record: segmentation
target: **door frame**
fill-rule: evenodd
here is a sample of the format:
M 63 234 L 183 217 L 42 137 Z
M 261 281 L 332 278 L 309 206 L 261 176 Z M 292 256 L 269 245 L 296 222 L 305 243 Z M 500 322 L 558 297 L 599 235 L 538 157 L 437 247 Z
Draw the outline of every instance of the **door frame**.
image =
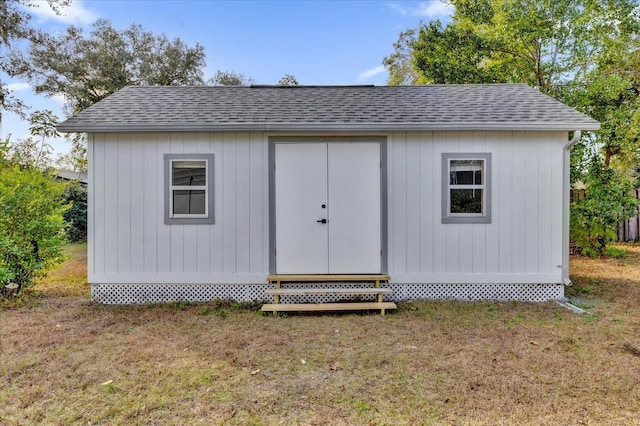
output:
M 381 222 L 380 237 L 380 245 L 382 252 L 380 260 L 380 267 L 383 274 L 388 272 L 387 201 L 387 194 L 388 190 L 387 183 L 387 136 L 374 135 L 370 136 L 269 136 L 268 141 L 269 187 L 269 273 L 275 275 L 277 258 L 276 253 L 276 233 L 275 170 L 275 145 L 282 143 L 350 143 L 367 142 L 380 143 L 380 159 L 381 163 L 380 178 L 380 216 Z

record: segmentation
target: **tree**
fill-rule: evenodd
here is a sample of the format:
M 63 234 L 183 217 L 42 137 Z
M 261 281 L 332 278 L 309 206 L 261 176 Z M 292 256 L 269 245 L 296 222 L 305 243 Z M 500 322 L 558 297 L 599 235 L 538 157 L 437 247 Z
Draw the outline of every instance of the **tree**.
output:
M 23 116 L 25 105 L 21 100 L 13 96 L 7 85 L 2 80 L 2 73 L 11 77 L 24 70 L 24 62 L 15 59 L 20 57 L 19 49 L 14 48 L 14 44 L 19 44 L 23 41 L 30 41 L 36 39 L 37 33 L 30 25 L 31 16 L 22 6 L 31 6 L 36 7 L 41 6 L 30 0 L 1 0 L 0 5 L 0 126 L 2 121 L 3 111 L 11 111 Z M 61 6 L 69 5 L 70 0 L 47 0 L 48 5 L 58 14 Z
M 87 38 L 80 27 L 70 26 L 62 35 L 39 34 L 32 43 L 21 75 L 25 75 L 34 86 L 37 93 L 43 93 L 50 96 L 63 94 L 68 104 L 68 108 L 73 112 L 78 112 L 122 88 L 128 85 L 183 85 L 204 84 L 202 70 L 205 65 L 205 57 L 204 48 L 198 44 L 193 47 L 188 46 L 178 38 L 170 40 L 164 34 L 156 35 L 143 29 L 140 25 L 133 24 L 125 30 L 121 31 L 114 29 L 109 21 L 99 20 L 93 24 L 93 29 Z
M 278 81 L 278 86 L 298 86 L 299 84 L 298 80 L 292 75 L 286 74 Z
M 563 100 L 588 114 L 602 123 L 594 144 L 603 152 L 603 164 L 605 168 L 614 167 L 620 171 L 626 171 L 633 174 L 640 159 L 640 41 L 637 37 L 616 46 L 611 46 L 599 57 L 595 66 L 582 80 L 571 82 L 566 86 L 563 95 Z
M 576 78 L 580 78 L 593 68 L 595 58 L 615 40 L 633 31 L 637 24 L 637 3 L 633 0 L 531 0 L 526 2 L 514 0 L 450 0 L 456 9 L 451 21 L 444 29 L 437 21 L 421 25 L 418 30 L 404 31 L 394 46 L 395 52 L 383 60 L 390 74 L 389 84 L 405 82 L 398 76 L 407 75 L 406 64 L 411 64 L 412 72 L 418 76 L 412 82 L 428 83 L 432 82 L 461 83 L 472 81 L 496 81 L 526 83 L 548 93 Z
M 51 155 L 53 151 L 52 146 L 46 141 L 50 138 L 60 136 L 55 127 L 58 120 L 57 116 L 50 110 L 36 111 L 29 115 L 30 129 L 31 136 L 25 139 L 20 140 L 10 145 L 11 161 L 23 168 L 30 168 L 44 170 L 51 166 Z
M 0 291 L 9 283 L 17 284 L 17 292 L 34 283 L 34 279 L 45 275 L 46 271 L 63 260 L 62 247 L 66 240 L 65 233 L 65 223 L 62 216 L 67 208 L 61 196 L 65 185 L 53 181 L 50 177 L 40 171 L 32 169 L 22 170 L 3 161 L 0 171 Z
M 469 27 L 457 25 L 448 25 L 444 29 L 439 21 L 432 21 L 420 28 L 417 39 L 413 43 L 413 52 L 412 63 L 414 68 L 419 71 L 415 82 L 419 84 L 427 84 L 431 83 L 440 84 L 453 83 L 462 84 L 499 82 L 504 79 L 492 67 L 486 66 L 488 61 L 489 41 Z
M 76 172 L 80 172 L 87 171 L 88 162 L 87 159 L 87 150 L 86 135 L 83 133 L 66 134 L 66 138 L 71 144 L 71 149 L 67 154 L 59 155 L 56 161 L 56 165 L 58 168 L 67 169 Z
M 207 83 L 214 86 L 248 86 L 254 83 L 252 77 L 247 77 L 243 74 L 232 71 L 225 71 L 217 70 L 213 77 L 210 77 Z
M 541 0 L 524 2 L 497 0 L 456 0 L 456 26 L 473 31 L 484 41 L 486 58 L 483 66 L 500 76 L 501 80 L 509 82 L 523 82 L 549 93 L 552 84 L 556 84 L 566 72 L 575 71 L 575 67 L 583 58 L 578 58 L 577 53 L 585 50 L 589 45 L 592 32 L 588 30 L 588 19 L 592 9 L 586 5 L 590 0 L 581 1 L 571 0 Z
M 47 138 L 58 137 L 59 135 L 55 127 L 58 121 L 58 117 L 50 110 L 46 110 L 42 111 L 36 111 L 29 116 L 30 128 L 30 132 L 32 136 L 40 138 L 39 142 L 40 148 L 38 154 L 35 159 L 33 166 L 37 168 L 45 165 L 44 157 L 52 153 L 53 149 L 51 145 L 47 143 Z
M 1 140 L 0 141 L 0 170 L 5 167 L 12 163 L 9 157 L 10 155 L 10 139 L 11 138 L 7 137 L 5 139 Z
M 393 44 L 394 52 L 388 56 L 384 57 L 383 64 L 387 70 L 389 75 L 387 83 L 390 85 L 416 84 L 418 80 L 418 74 L 412 63 L 412 58 L 414 46 L 416 39 L 416 29 L 409 29 L 400 33 L 399 39 Z

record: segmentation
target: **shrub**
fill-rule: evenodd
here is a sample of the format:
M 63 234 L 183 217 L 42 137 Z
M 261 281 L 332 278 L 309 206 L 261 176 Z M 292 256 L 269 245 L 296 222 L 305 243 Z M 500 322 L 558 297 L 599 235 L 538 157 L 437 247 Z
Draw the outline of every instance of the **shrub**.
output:
M 630 179 L 620 175 L 610 168 L 605 168 L 599 158 L 595 157 L 591 160 L 585 183 L 587 188 L 585 198 L 574 201 L 571 205 L 571 242 L 573 249 L 577 252 L 592 256 L 600 256 L 604 254 L 608 243 L 616 240 L 616 227 L 619 222 L 628 219 L 633 213 L 638 202 L 632 195 L 632 184 Z
M 69 181 L 66 186 L 62 196 L 66 203 L 70 204 L 70 208 L 64 213 L 64 220 L 68 223 L 67 233 L 67 237 L 70 242 L 78 242 L 87 240 L 87 187 L 75 181 Z
M 62 197 L 64 185 L 55 181 L 38 170 L 20 170 L 17 166 L 6 163 L 0 164 L 0 291 L 11 281 L 18 285 L 17 293 L 32 284 L 34 279 L 45 275 L 46 271 L 63 260 L 62 247 L 66 240 L 63 214 L 68 209 Z

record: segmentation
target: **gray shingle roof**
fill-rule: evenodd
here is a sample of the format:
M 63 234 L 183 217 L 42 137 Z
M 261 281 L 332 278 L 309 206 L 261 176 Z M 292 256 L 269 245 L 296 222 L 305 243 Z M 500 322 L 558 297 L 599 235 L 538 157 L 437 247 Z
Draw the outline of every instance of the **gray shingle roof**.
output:
M 58 130 L 66 132 L 179 131 L 381 131 L 408 130 L 597 130 L 600 123 L 525 84 L 497 84 L 489 85 L 365 86 L 309 86 L 287 87 L 269 86 L 241 87 L 181 86 L 127 87 L 99 102 L 58 125 Z

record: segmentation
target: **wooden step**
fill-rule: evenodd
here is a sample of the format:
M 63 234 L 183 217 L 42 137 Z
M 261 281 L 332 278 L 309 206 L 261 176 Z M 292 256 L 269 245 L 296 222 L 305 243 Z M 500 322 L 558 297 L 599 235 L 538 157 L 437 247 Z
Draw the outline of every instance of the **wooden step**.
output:
M 272 312 L 297 311 L 298 312 L 323 311 L 343 311 L 366 310 L 380 310 L 383 315 L 385 310 L 390 309 L 397 309 L 395 302 L 358 302 L 356 303 L 315 303 L 293 304 L 264 304 L 261 311 Z
M 380 282 L 389 281 L 390 277 L 389 275 L 375 274 L 328 274 L 321 275 L 317 274 L 309 275 L 285 275 L 276 274 L 267 276 L 267 281 L 272 282 Z
M 278 295 L 283 296 L 294 296 L 317 295 L 330 295 L 334 294 L 339 295 L 366 295 L 389 294 L 393 294 L 394 290 L 387 288 L 312 288 L 294 289 L 274 288 L 265 290 L 265 294 L 272 296 Z

